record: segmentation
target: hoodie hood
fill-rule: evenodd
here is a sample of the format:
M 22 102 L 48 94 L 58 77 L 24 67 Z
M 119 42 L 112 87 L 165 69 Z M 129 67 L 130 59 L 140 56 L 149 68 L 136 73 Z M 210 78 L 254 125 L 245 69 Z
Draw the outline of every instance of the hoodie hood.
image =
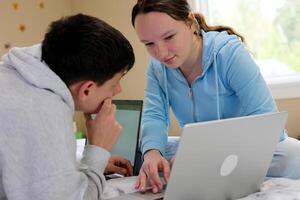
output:
M 69 106 L 72 111 L 74 111 L 74 102 L 71 94 L 68 88 L 64 82 L 50 69 L 46 63 L 41 61 L 41 44 L 37 44 L 30 47 L 17 48 L 13 48 L 6 54 L 2 57 L 3 65 L 9 68 L 16 70 L 19 75 L 25 80 L 29 83 L 35 86 L 35 87 L 51 91 L 56 94 L 60 96 L 63 101 Z
M 202 60 L 203 72 L 204 73 L 210 68 L 208 67 L 212 67 L 212 63 L 214 62 L 215 57 L 222 48 L 230 41 L 234 40 L 238 40 L 237 36 L 233 35 L 230 35 L 225 31 L 220 32 L 216 31 L 212 31 L 206 32 L 202 30 L 201 30 L 203 41 L 203 56 Z

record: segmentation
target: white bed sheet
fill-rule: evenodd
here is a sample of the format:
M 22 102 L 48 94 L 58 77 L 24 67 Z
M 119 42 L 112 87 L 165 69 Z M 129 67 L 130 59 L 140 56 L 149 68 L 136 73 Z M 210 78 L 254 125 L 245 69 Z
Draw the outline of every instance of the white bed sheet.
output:
M 238 199 L 240 200 L 300 200 L 300 180 L 295 180 L 284 178 L 273 178 L 264 182 L 261 187 L 259 192 L 255 193 L 243 198 Z
M 246 197 L 237 200 L 300 200 L 300 180 L 295 180 L 284 178 L 274 178 L 268 180 L 263 183 L 261 187 L 259 192 L 251 194 Z M 125 178 L 113 179 L 108 181 L 104 193 L 104 199 L 108 199 L 114 197 L 116 197 L 120 195 L 137 191 L 134 187 L 136 179 L 136 177 L 123 177 Z

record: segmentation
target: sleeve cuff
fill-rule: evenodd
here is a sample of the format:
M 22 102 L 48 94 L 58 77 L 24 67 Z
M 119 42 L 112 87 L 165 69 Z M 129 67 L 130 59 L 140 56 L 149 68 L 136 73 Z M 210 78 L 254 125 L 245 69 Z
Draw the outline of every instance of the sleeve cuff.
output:
M 105 169 L 109 159 L 111 155 L 110 152 L 102 148 L 95 145 L 86 145 L 83 152 L 83 156 L 81 160 L 81 163 L 85 164 L 91 168 L 92 170 L 97 171 L 101 173 L 103 173 Z
M 154 144 L 150 145 L 144 144 L 142 149 L 142 153 L 143 155 L 149 151 L 155 149 L 153 150 L 158 150 L 163 157 L 165 154 L 165 148 L 163 148 L 164 145 L 163 144 L 159 144 L 155 145 Z

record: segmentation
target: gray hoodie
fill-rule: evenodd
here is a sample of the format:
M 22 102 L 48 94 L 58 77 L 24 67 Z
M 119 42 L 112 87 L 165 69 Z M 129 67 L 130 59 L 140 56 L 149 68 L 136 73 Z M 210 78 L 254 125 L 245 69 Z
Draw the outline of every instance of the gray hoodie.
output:
M 8 54 L 4 55 L 0 64 L 0 185 L 0 199 L 23 200 L 62 200 L 101 199 L 100 195 L 103 191 L 105 180 L 103 172 L 110 156 L 109 152 L 96 146 L 88 145 L 85 148 L 83 157 L 80 163 L 76 162 L 76 141 L 74 136 L 72 123 L 74 111 L 74 103 L 70 91 L 63 82 L 45 63 L 41 62 L 41 44 L 25 48 L 14 48 L 10 50 Z

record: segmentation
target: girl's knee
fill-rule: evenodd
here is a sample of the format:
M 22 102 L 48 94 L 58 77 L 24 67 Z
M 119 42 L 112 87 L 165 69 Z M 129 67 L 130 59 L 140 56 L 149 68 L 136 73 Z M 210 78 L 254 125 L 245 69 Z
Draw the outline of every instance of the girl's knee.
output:
M 269 177 L 285 177 L 295 179 L 299 179 L 300 177 L 300 141 L 297 140 L 293 138 L 286 138 L 285 140 L 279 143 L 276 150 L 274 154 L 274 156 L 267 175 Z

